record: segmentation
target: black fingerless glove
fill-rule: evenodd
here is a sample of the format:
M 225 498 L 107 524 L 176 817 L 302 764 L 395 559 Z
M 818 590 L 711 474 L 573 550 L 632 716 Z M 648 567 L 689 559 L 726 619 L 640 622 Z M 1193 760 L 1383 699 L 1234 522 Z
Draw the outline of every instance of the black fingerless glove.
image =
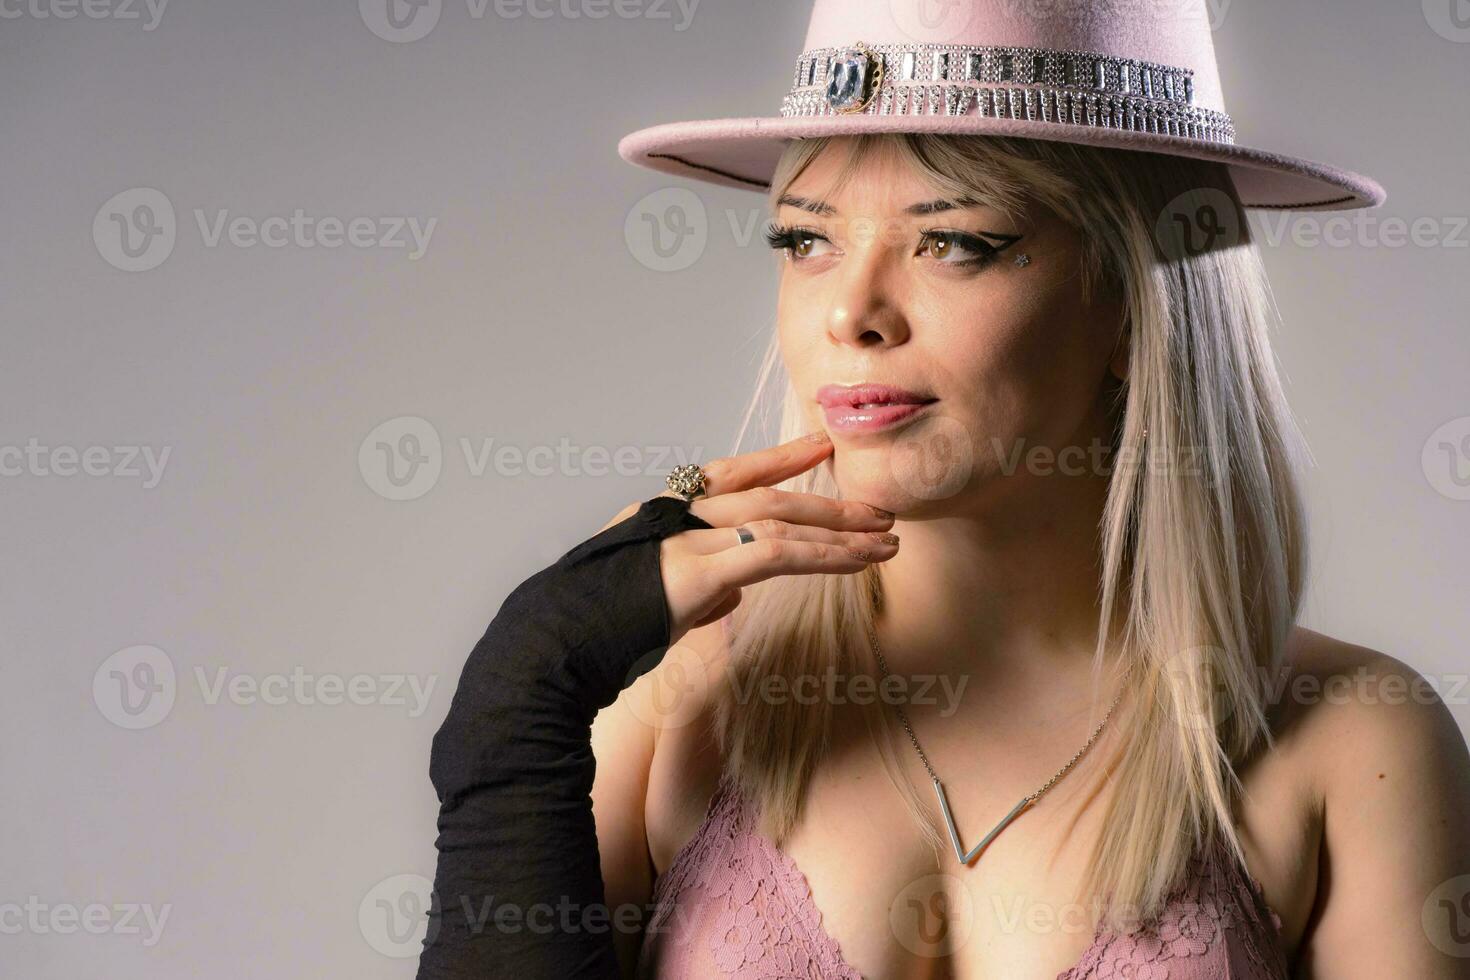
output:
M 660 566 L 660 540 L 682 530 L 711 527 L 677 498 L 661 496 L 645 501 L 632 516 L 586 540 L 512 591 L 467 659 L 446 718 L 432 741 L 429 775 L 440 801 L 434 898 L 416 980 L 618 978 L 613 918 L 606 907 L 590 793 L 595 770 L 590 729 L 594 716 L 645 670 L 655 665 L 669 645 L 670 625 Z

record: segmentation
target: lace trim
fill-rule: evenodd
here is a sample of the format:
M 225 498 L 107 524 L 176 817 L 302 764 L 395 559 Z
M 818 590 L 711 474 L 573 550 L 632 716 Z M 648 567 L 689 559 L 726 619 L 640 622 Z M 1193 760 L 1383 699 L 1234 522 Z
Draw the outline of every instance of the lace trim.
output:
M 709 929 L 674 933 L 680 942 L 704 934 L 713 961 L 723 974 L 754 978 L 809 978 L 813 980 L 865 980 L 843 958 L 839 944 L 826 933 L 808 881 L 793 859 L 757 833 L 754 809 L 738 794 L 728 771 L 722 773 L 702 825 L 676 854 L 669 868 L 655 883 L 653 898 L 656 908 L 647 931 L 662 931 L 679 907 L 678 897 L 691 883 L 702 885 L 715 917 Z M 1282 920 L 1266 901 L 1262 885 L 1237 863 L 1221 840 L 1208 853 L 1191 857 L 1187 874 L 1158 921 L 1129 934 L 1098 933 L 1077 963 L 1055 980 L 1168 980 L 1168 962 L 1216 953 L 1233 940 L 1247 954 L 1246 973 L 1240 980 L 1283 980 L 1289 973 L 1281 940 Z
M 1282 920 L 1266 902 L 1263 887 L 1238 864 L 1223 841 L 1216 841 L 1209 855 L 1193 855 L 1182 885 L 1172 893 L 1167 908 L 1157 921 L 1129 934 L 1100 933 L 1076 965 L 1058 976 L 1056 980 L 1100 980 L 1125 977 L 1129 980 L 1169 980 L 1169 961 L 1207 955 L 1236 942 L 1249 959 L 1242 980 L 1282 980 L 1290 974 L 1281 943 Z M 1264 924 L 1269 921 L 1269 936 Z
M 757 833 L 754 809 L 736 791 L 729 773 L 722 773 L 702 826 L 676 855 L 668 870 L 654 885 L 655 912 L 649 928 L 665 926 L 689 880 L 697 873 L 714 916 L 707 934 L 700 930 L 676 934 L 683 942 L 696 935 L 706 935 L 712 961 L 723 974 L 751 978 L 809 978 L 813 980 L 864 980 L 844 959 L 838 943 L 829 936 L 822 925 L 822 913 L 813 900 L 808 881 L 793 859 Z

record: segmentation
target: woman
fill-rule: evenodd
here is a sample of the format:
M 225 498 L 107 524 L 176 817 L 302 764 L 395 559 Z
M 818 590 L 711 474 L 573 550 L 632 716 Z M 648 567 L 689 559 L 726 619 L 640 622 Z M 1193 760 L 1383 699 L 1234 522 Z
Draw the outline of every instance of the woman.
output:
M 1293 469 L 1297 445 L 1268 344 L 1270 303 L 1244 206 L 1362 206 L 1383 200 L 1367 178 L 1241 149 L 1204 107 L 1183 136 L 1047 119 L 905 112 L 929 87 L 901 39 L 801 59 L 785 125 L 654 128 L 624 142 L 636 161 L 719 180 L 768 185 L 772 244 L 783 258 L 770 365 L 787 374 L 781 445 L 674 474 L 669 492 L 621 514 L 509 597 L 467 664 L 448 719 L 435 737 L 442 854 L 421 977 L 1467 977 L 1459 916 L 1470 870 L 1470 764 L 1453 718 L 1414 671 L 1394 658 L 1297 627 L 1306 531 Z M 868 4 L 817 3 L 805 51 L 823 50 L 827 35 L 882 37 Z M 951 23 L 933 43 L 1013 41 L 993 4 L 974 4 L 962 37 Z M 1126 37 L 1195 52 L 1191 28 L 1132 10 Z M 1059 32 L 1038 50 L 1075 49 L 1075 29 L 1038 19 L 1035 30 Z M 1193 61 L 1192 94 L 1213 88 L 1213 62 Z M 988 47 L 968 82 L 994 80 Z M 814 89 L 833 112 L 802 120 Z

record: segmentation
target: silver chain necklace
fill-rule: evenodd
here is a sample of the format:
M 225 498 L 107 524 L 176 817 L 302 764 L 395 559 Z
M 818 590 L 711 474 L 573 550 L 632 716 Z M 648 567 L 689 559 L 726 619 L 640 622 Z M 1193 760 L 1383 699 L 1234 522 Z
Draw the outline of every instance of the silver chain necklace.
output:
M 1092 733 L 1083 746 L 1069 761 L 1040 788 L 1020 801 L 975 847 L 967 852 L 962 846 L 954 817 L 947 800 L 943 785 L 929 761 L 917 738 L 901 705 L 894 705 L 901 721 L 925 768 L 931 777 L 948 830 L 955 854 L 961 864 L 968 865 L 985 849 L 987 845 L 1027 808 L 1034 804 L 1071 770 L 1094 743 L 1107 723 L 1122 696 L 1121 690 L 1113 701 L 1102 721 Z M 868 630 L 878 664 L 886 680 L 891 675 L 878 642 L 875 630 L 870 622 Z

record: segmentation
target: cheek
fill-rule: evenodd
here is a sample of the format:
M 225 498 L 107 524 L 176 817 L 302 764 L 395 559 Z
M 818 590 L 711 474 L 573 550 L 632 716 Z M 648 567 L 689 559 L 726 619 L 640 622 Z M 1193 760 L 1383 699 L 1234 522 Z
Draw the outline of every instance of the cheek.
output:
M 1090 388 L 1106 357 L 1098 355 L 1095 327 L 1070 287 L 993 290 L 980 299 L 932 304 L 927 315 L 929 343 L 925 343 L 937 386 L 956 401 L 954 408 L 989 430 L 1007 430 L 1013 435 L 1044 432 L 1067 423 L 1055 416 L 1072 416 L 1088 401 Z
M 816 369 L 816 356 L 824 331 L 819 315 L 811 302 L 793 295 L 793 291 L 783 287 L 778 298 L 776 313 L 777 342 L 783 363 L 792 380 L 800 388 L 808 373 Z
M 913 343 L 923 351 L 938 384 L 950 397 L 984 399 L 1040 371 L 1051 343 L 1046 336 L 1052 319 L 1043 300 L 1030 293 L 1018 290 L 978 289 L 964 294 L 953 290 L 929 297 L 915 308 Z

